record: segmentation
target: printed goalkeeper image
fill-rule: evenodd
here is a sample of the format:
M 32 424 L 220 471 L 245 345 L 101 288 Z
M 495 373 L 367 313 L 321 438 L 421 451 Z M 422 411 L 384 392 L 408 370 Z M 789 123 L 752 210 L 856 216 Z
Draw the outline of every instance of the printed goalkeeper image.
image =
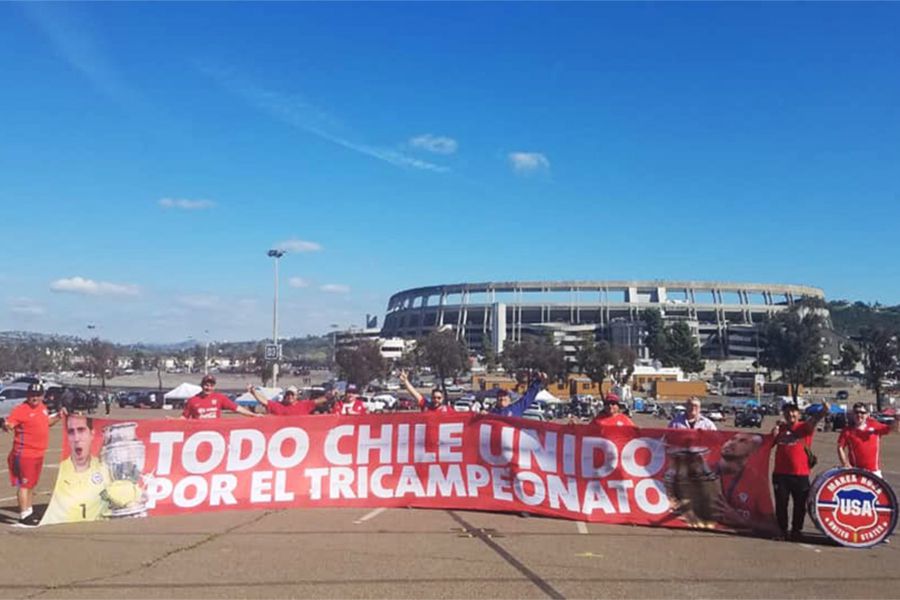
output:
M 135 436 L 137 424 L 132 422 L 114 423 L 103 426 L 90 417 L 78 412 L 66 416 L 64 432 L 65 437 L 57 480 L 47 509 L 40 525 L 89 521 L 130 516 L 146 516 L 143 472 L 145 459 L 144 446 Z

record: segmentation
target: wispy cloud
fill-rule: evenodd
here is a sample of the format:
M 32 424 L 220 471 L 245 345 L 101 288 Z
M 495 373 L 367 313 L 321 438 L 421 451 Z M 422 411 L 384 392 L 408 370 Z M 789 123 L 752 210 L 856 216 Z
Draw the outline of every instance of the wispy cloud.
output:
M 139 286 L 132 284 L 122 284 L 91 280 L 78 276 L 74 277 L 59 279 L 50 283 L 50 289 L 56 292 L 80 294 L 84 295 L 101 296 L 105 295 L 114 296 L 137 296 L 139 293 Z
M 458 148 L 458 144 L 456 140 L 452 138 L 444 136 L 436 136 L 429 133 L 411 138 L 408 143 L 411 147 L 422 149 L 433 153 L 445 155 L 454 154 Z
M 297 239 L 290 239 L 277 243 L 274 247 L 275 249 L 293 253 L 300 253 L 317 252 L 322 250 L 322 246 L 315 242 Z
M 547 172 L 550 168 L 550 162 L 544 154 L 533 152 L 513 152 L 507 155 L 511 166 L 516 173 L 523 174 L 528 174 L 540 172 Z
M 131 105 L 137 103 L 142 103 L 138 94 L 123 82 L 112 62 L 108 58 L 108 54 L 96 40 L 87 23 L 78 16 L 78 9 L 67 3 L 23 3 L 22 8 L 27 16 L 46 36 L 61 58 L 82 74 L 103 94 L 119 102 Z
M 203 199 L 199 200 L 164 198 L 163 198 L 158 201 L 158 205 L 166 209 L 195 210 L 200 210 L 209 209 L 215 207 L 215 203 L 212 201 Z
M 291 277 L 288 281 L 288 285 L 293 288 L 305 288 L 309 287 L 310 283 L 309 281 L 303 278 L 299 277 Z
M 352 151 L 399 167 L 436 172 L 449 172 L 448 167 L 415 158 L 390 148 L 366 144 L 351 139 L 345 135 L 337 133 L 336 119 L 327 112 L 315 106 L 297 94 L 290 95 L 262 87 L 224 71 L 207 67 L 200 67 L 203 71 L 213 78 L 227 90 L 243 99 L 258 109 L 263 111 L 291 126 Z
M 350 287 L 346 285 L 340 284 L 325 284 L 320 287 L 321 291 L 329 293 L 341 294 L 345 294 L 350 292 Z
M 190 309 L 201 310 L 210 310 L 219 308 L 222 303 L 220 296 L 197 294 L 195 295 L 187 295 L 179 297 L 177 299 L 178 304 Z
M 40 305 L 31 299 L 23 297 L 19 298 L 15 298 L 8 301 L 8 305 L 9 311 L 17 315 L 24 316 L 40 316 L 45 314 L 45 309 Z

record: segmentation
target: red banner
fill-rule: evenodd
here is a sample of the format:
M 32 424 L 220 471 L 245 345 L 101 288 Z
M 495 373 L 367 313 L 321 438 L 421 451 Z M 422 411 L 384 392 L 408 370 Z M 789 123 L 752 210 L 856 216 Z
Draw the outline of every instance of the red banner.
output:
M 767 476 L 770 438 L 750 433 L 566 425 L 476 414 L 448 413 L 357 416 L 264 417 L 255 419 L 111 421 L 69 417 L 59 477 L 44 523 L 232 509 L 305 507 L 415 507 L 524 512 L 586 521 L 661 526 L 771 531 L 773 513 Z

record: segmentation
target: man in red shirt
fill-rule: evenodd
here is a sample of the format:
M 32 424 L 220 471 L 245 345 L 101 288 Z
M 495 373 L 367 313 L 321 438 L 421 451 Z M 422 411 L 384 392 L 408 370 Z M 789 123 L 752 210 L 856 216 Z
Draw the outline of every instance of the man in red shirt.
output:
M 56 414 L 51 417 L 43 402 L 44 388 L 41 383 L 31 383 L 27 390 L 26 400 L 14 408 L 3 424 L 3 430 L 14 432 L 13 446 L 8 458 L 8 466 L 11 485 L 18 488 L 17 495 L 20 516 L 19 526 L 33 527 L 39 525 L 39 520 L 33 513 L 32 503 L 33 499 L 33 490 L 39 480 L 49 439 L 49 427 L 59 421 L 60 415 Z
M 853 407 L 853 424 L 844 428 L 838 440 L 837 445 L 838 454 L 841 465 L 845 467 L 854 467 L 869 470 L 881 478 L 880 461 L 880 437 L 891 433 L 892 428 L 873 419 L 869 419 L 867 409 L 864 403 L 855 403 Z M 895 419 L 893 431 L 897 431 L 900 426 L 900 419 Z
M 445 402 L 443 391 L 438 387 L 432 388 L 430 401 L 426 401 L 425 397 L 410 383 L 406 371 L 401 371 L 399 375 L 399 379 L 406 389 L 413 397 L 417 403 L 421 411 L 452 412 L 456 411 L 449 402 Z
M 775 539 L 784 540 L 788 535 L 788 501 L 793 500 L 793 511 L 790 538 L 794 542 L 802 539 L 802 530 L 806 512 L 806 506 L 810 485 L 809 477 L 810 471 L 809 457 L 813 438 L 818 422 L 831 412 L 826 401 L 819 411 L 809 415 L 805 421 L 800 421 L 800 408 L 794 403 L 785 404 L 782 409 L 784 420 L 778 422 L 772 431 L 773 443 L 775 450 L 775 461 L 772 478 L 775 500 L 776 519 L 779 527 L 779 533 Z
M 364 402 L 360 399 L 356 393 L 357 389 L 353 384 L 347 386 L 347 390 L 343 397 L 342 401 L 335 402 L 331 412 L 334 414 L 349 415 L 357 415 L 366 414 L 367 410 Z
M 260 416 L 245 408 L 238 405 L 228 397 L 215 391 L 216 381 L 214 375 L 205 375 L 201 381 L 202 392 L 188 399 L 183 410 L 181 419 L 210 419 L 219 418 L 223 409 L 246 416 L 255 417 Z
M 592 422 L 593 425 L 606 426 L 622 426 L 635 427 L 633 421 L 626 415 L 621 412 L 620 399 L 616 394 L 611 393 L 606 396 L 604 409 Z
M 259 403 L 266 407 L 267 413 L 271 415 L 286 416 L 308 415 L 312 413 L 318 405 L 323 404 L 328 401 L 327 397 L 323 396 L 316 400 L 297 400 L 298 391 L 296 387 L 290 386 L 285 390 L 281 403 L 267 398 L 251 385 L 248 385 L 247 390 Z

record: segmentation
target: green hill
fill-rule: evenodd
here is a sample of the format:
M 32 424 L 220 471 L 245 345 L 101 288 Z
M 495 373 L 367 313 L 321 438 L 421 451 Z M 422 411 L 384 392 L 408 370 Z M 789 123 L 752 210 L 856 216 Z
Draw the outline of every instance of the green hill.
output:
M 851 302 L 843 300 L 828 302 L 828 307 L 835 332 L 845 337 L 855 337 L 859 335 L 861 330 L 866 327 L 878 327 L 893 331 L 900 332 L 900 305 L 894 306 L 883 306 L 877 303 L 871 305 L 860 302 Z

